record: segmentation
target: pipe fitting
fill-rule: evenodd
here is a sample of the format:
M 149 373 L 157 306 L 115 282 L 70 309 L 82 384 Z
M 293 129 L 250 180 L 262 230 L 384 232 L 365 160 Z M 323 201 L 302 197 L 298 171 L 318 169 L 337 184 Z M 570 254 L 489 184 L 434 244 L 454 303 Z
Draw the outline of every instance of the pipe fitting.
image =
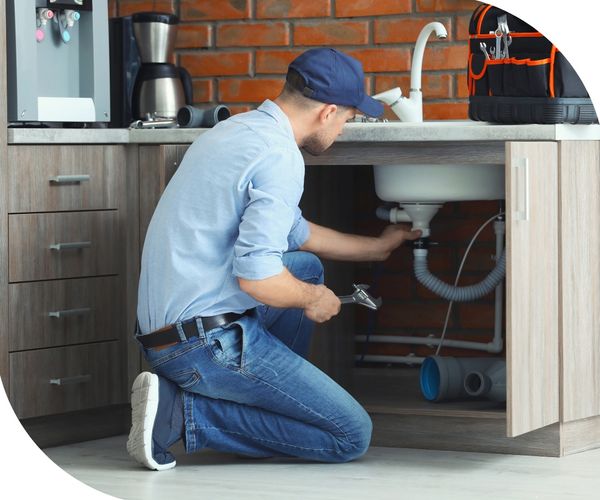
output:
M 506 364 L 504 360 L 498 359 L 493 362 L 484 370 L 479 370 L 470 372 L 465 375 L 464 384 L 465 392 L 472 397 L 484 397 L 493 401 L 506 402 Z
M 410 242 L 413 248 L 413 249 L 417 249 L 428 250 L 429 246 L 433 244 L 433 242 L 431 242 L 429 237 L 422 237 L 417 239 Z
M 500 358 L 460 358 L 436 356 L 430 356 L 425 359 L 420 369 L 420 383 L 423 396 L 429 401 L 437 402 L 483 396 L 498 401 L 506 401 L 506 362 Z

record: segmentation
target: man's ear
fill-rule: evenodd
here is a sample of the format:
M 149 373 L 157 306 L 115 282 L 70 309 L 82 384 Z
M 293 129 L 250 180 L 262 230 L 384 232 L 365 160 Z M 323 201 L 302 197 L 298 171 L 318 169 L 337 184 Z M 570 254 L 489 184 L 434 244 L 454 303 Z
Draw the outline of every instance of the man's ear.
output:
M 337 106 L 334 104 L 324 104 L 320 110 L 318 115 L 318 119 L 321 124 L 323 124 L 327 122 L 335 116 L 337 112 Z

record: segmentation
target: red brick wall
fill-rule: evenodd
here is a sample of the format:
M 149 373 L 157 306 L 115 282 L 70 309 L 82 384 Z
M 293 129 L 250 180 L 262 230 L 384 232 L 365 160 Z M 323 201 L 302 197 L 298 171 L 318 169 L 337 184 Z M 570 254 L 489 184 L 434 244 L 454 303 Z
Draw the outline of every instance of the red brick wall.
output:
M 445 42 L 430 39 L 425 54 L 423 67 L 424 119 L 465 119 L 467 115 L 465 70 L 467 54 L 466 44 L 470 14 L 479 3 L 473 0 L 110 0 L 110 16 L 119 16 L 150 10 L 176 13 L 180 18 L 177 47 L 178 62 L 189 70 L 194 79 L 195 101 L 200 105 L 219 102 L 229 105 L 234 112 L 244 111 L 279 93 L 288 63 L 303 50 L 318 45 L 336 46 L 361 60 L 365 68 L 367 90 L 373 94 L 399 85 L 408 94 L 412 49 L 419 31 L 427 22 L 438 20 L 444 23 L 450 36 Z M 363 308 L 356 308 L 360 333 L 414 335 L 439 335 L 445 318 L 447 303 L 428 292 L 412 278 L 412 251 L 405 246 L 383 265 L 359 264 L 358 281 L 376 285 L 385 305 L 375 316 Z M 448 282 L 453 282 L 466 245 L 478 226 L 497 210 L 497 202 L 447 204 L 432 221 L 433 239 L 441 243 L 430 251 L 430 270 Z M 492 339 L 493 327 L 493 295 L 474 303 L 455 305 L 449 325 L 449 337 L 486 342 Z M 386 224 L 373 216 L 377 204 L 371 172 L 365 169 L 357 174 L 357 233 L 376 234 Z M 493 267 L 494 235 L 491 226 L 481 236 L 466 265 L 461 284 L 469 284 L 480 280 Z M 413 352 L 419 355 L 433 354 L 432 348 L 391 344 L 371 344 L 368 353 L 402 355 Z M 443 355 L 486 355 L 478 352 L 444 349 Z M 387 116 L 395 119 L 388 109 Z
M 281 88 L 287 66 L 292 59 L 306 49 L 315 46 L 336 46 L 361 60 L 365 69 L 367 90 L 374 94 L 398 85 L 408 94 L 411 60 L 411 50 L 421 27 L 433 20 L 440 20 L 450 33 L 447 41 L 430 40 L 425 53 L 423 68 L 424 119 L 463 119 L 467 117 L 465 68 L 467 56 L 468 19 L 478 3 L 474 0 L 157 0 L 153 1 L 131 0 L 109 0 L 110 16 L 119 16 L 150 10 L 176 13 L 180 18 L 177 47 L 178 63 L 190 71 L 194 80 L 195 102 L 200 105 L 219 102 L 229 105 L 234 112 L 248 110 L 267 98 L 274 98 Z M 395 118 L 388 109 L 386 117 Z

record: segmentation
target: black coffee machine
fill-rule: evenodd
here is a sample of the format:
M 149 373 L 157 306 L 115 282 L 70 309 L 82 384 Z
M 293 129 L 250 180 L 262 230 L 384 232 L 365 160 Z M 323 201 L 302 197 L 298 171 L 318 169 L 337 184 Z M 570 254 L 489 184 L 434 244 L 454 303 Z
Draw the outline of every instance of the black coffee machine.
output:
M 175 127 L 177 113 L 180 108 L 193 104 L 192 85 L 191 77 L 185 69 L 171 64 L 178 20 L 175 15 L 155 12 L 145 12 L 110 20 L 111 94 L 111 127 L 128 127 L 135 119 L 147 122 L 162 122 L 172 120 Z

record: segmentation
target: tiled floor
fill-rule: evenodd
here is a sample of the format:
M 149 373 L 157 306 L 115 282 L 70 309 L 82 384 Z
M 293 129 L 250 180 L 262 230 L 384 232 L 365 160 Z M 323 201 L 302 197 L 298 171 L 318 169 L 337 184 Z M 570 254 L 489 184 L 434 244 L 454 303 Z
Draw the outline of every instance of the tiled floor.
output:
M 298 499 L 357 499 L 366 500 L 403 499 L 458 499 L 462 500 L 521 499 L 600 499 L 600 449 L 561 458 L 551 458 L 384 448 L 372 448 L 361 460 L 346 464 L 315 464 L 283 459 L 249 460 L 210 451 L 187 455 L 175 448 L 178 465 L 172 470 L 160 472 L 148 471 L 130 460 L 125 450 L 126 435 L 44 450 L 51 459 L 77 479 L 101 491 L 123 499 L 145 499 L 194 498 L 228 500 L 275 499 L 279 500 Z

